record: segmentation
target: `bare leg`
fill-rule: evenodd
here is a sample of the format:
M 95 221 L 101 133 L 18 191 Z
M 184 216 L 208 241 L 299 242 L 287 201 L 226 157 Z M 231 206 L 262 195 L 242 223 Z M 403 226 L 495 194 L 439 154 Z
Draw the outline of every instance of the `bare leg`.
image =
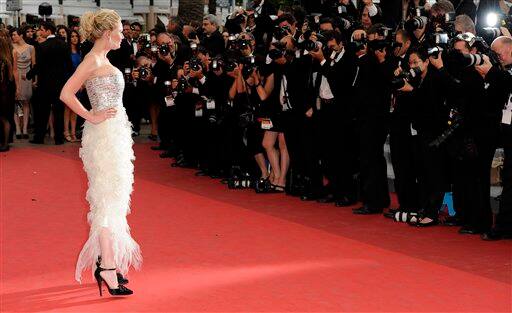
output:
M 75 141 L 77 140 L 76 135 L 76 130 L 77 118 L 77 114 L 72 111 L 70 111 L 70 116 L 71 128 L 70 133 L 73 141 Z
M 279 133 L 278 139 L 279 141 L 279 147 L 281 158 L 280 157 L 281 164 L 280 162 L 281 175 L 277 181 L 277 185 L 281 186 L 285 186 L 286 184 L 286 178 L 290 163 L 290 159 L 286 144 L 284 133 Z
M 101 263 L 101 267 L 105 269 L 112 269 L 117 267 L 114 260 L 114 254 L 112 244 L 112 240 L 111 233 L 109 229 L 104 226 L 101 230 L 99 238 L 100 242 L 101 256 L 102 258 Z M 116 289 L 119 287 L 116 274 L 116 271 L 104 271 L 99 274 L 107 283 L 110 289 Z
M 157 122 L 159 111 L 159 106 L 155 103 L 151 103 L 150 106 L 149 111 L 150 109 L 151 128 L 151 134 L 153 135 L 157 135 L 158 133 L 158 122 Z
M 64 136 L 67 140 L 71 139 L 69 137 L 70 134 L 69 130 L 70 116 L 70 109 L 66 106 L 65 105 L 64 116 Z
M 271 165 L 274 179 L 270 182 L 273 184 L 277 183 L 280 179 L 281 173 L 279 161 L 279 153 L 275 147 L 275 143 L 279 134 L 276 132 L 265 131 L 263 142 L 263 146 L 265 149 Z
M 24 100 L 23 103 L 23 134 L 28 134 L 28 126 L 30 115 L 30 104 L 28 100 Z
M 21 131 L 20 118 L 17 113 L 14 113 L 14 118 L 16 133 L 16 135 L 21 135 Z
M 55 136 L 54 127 L 53 118 L 54 120 L 53 113 L 54 112 L 51 112 L 49 118 L 48 124 L 50 132 L 50 137 L 53 139 Z
M 259 168 L 260 168 L 261 174 L 261 178 L 267 178 L 269 175 L 266 164 L 264 155 L 262 154 L 264 153 L 259 153 L 254 156 L 254 157 Z

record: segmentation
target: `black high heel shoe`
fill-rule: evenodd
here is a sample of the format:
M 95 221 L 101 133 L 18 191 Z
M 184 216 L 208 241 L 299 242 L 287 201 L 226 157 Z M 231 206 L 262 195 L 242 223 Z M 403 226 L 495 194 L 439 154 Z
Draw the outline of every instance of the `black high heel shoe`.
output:
M 107 282 L 101 277 L 100 273 L 103 271 L 113 271 L 117 270 L 115 268 L 111 269 L 106 269 L 99 267 L 97 267 L 96 272 L 95 270 L 94 276 L 97 282 L 99 290 L 100 296 L 102 296 L 102 283 L 105 282 L 105 283 L 110 294 L 110 295 L 115 296 L 124 296 L 133 294 L 133 291 L 127 288 L 123 285 L 119 285 L 117 289 L 111 289 Z
M 116 273 L 118 282 L 119 285 L 125 285 L 129 283 L 129 280 L 123 277 L 124 276 L 120 273 L 118 272 Z M 96 263 L 97 268 L 99 268 L 101 263 L 101 256 L 98 256 L 98 259 Z

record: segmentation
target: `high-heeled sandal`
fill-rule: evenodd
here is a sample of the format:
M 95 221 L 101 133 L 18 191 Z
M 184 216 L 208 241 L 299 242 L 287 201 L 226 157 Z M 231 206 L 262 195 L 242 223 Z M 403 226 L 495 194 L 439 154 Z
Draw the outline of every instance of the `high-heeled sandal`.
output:
M 75 136 L 77 135 L 72 133 L 71 136 L 72 143 L 73 142 L 79 142 L 80 140 Z
M 110 269 L 106 269 L 99 267 L 97 267 L 95 271 L 94 276 L 97 282 L 99 290 L 100 296 L 102 296 L 102 283 L 105 282 L 105 283 L 110 294 L 110 295 L 115 296 L 124 296 L 133 294 L 133 291 L 127 288 L 123 285 L 118 285 L 118 288 L 112 289 L 100 274 L 103 271 L 115 271 L 116 269 L 117 268 Z
M 129 280 L 125 278 L 124 278 L 122 274 L 118 272 L 116 272 L 116 274 L 119 286 L 120 285 L 125 285 L 129 283 Z M 100 267 L 101 261 L 101 256 L 98 256 L 98 258 L 96 264 L 97 267 Z
M 64 137 L 67 142 L 72 142 L 72 137 L 68 134 L 64 134 Z

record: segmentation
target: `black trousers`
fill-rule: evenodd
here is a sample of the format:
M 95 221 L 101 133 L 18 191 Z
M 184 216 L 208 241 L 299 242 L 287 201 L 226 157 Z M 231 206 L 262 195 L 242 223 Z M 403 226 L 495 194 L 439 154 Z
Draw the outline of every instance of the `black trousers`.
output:
M 59 96 L 60 92 L 55 90 L 48 90 L 40 89 L 40 98 L 34 106 L 34 113 L 35 131 L 34 140 L 39 141 L 43 141 L 47 130 L 48 120 L 51 112 L 53 112 L 54 121 L 55 141 L 57 143 L 64 141 L 64 104 L 60 101 Z
M 350 115 L 340 110 L 341 103 L 328 103 L 324 102 L 318 114 L 320 118 L 318 124 L 320 149 L 319 147 L 320 158 L 322 166 L 322 174 L 328 179 L 329 183 L 327 192 L 332 194 L 336 198 L 346 197 L 354 200 L 357 198 L 356 187 L 354 179 L 354 174 L 358 172 L 357 152 L 358 154 L 355 126 L 354 122 Z
M 492 227 L 493 220 L 490 202 L 490 189 L 491 167 L 495 152 L 498 143 L 499 129 L 489 123 L 488 127 L 483 128 L 473 132 L 478 135 L 475 139 L 476 150 L 477 154 L 474 158 L 457 158 L 454 163 L 454 167 L 455 171 L 453 179 L 454 204 L 458 215 L 463 225 L 482 232 L 487 231 Z
M 418 138 L 411 133 L 411 124 L 408 119 L 397 116 L 393 116 L 390 128 L 390 142 L 391 158 L 394 174 L 394 185 L 399 204 L 401 210 L 405 210 L 413 212 L 419 210 L 419 201 L 418 168 L 421 166 L 420 161 L 420 150 Z
M 359 122 L 359 145 L 361 192 L 361 197 L 364 205 L 373 208 L 387 208 L 390 204 L 390 199 L 388 186 L 387 169 L 387 165 L 384 154 L 384 147 L 388 132 L 388 124 L 387 117 L 383 116 L 363 116 Z
M 321 184 L 321 175 L 318 163 L 318 156 L 317 154 L 319 147 L 315 139 L 315 133 L 317 129 L 317 122 L 314 116 L 309 119 L 303 112 L 283 112 L 281 115 L 281 123 L 285 138 L 286 144 L 290 158 L 290 168 L 289 175 L 292 175 L 291 180 L 299 180 L 304 184 L 302 192 L 317 194 L 320 192 Z
M 512 126 L 502 124 L 502 141 L 505 155 L 504 164 L 502 175 L 503 189 L 501 197 L 499 212 L 496 217 L 496 224 L 495 226 L 498 230 L 512 234 Z
M 445 192 L 450 190 L 448 179 L 449 175 L 448 164 L 448 157 L 446 145 L 442 145 L 439 147 L 431 147 L 430 144 L 437 136 L 419 136 L 419 149 L 420 163 L 418 179 L 419 195 L 419 203 L 420 211 L 430 218 L 437 218 L 439 210 L 442 204 Z

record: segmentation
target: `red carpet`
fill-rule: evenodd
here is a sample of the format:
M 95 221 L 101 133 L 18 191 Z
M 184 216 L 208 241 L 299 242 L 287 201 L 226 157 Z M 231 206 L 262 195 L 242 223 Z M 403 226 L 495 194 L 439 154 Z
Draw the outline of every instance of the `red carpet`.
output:
M 443 227 L 417 229 L 377 216 L 353 216 L 350 209 L 304 202 L 282 195 L 258 195 L 251 191 L 230 191 L 224 186 L 208 178 L 196 178 L 191 170 L 173 169 L 144 143 L 134 147 L 137 157 L 135 184 L 132 206 L 133 212 L 129 217 L 133 235 L 143 248 L 144 264 L 141 272 L 130 271 L 130 287 L 136 293 L 128 298 L 100 297 L 89 273 L 85 273 L 85 283 L 80 285 L 73 280 L 75 260 L 88 232 L 85 216 L 88 208 L 84 198 L 86 182 L 76 145 L 18 148 L 0 156 L 1 236 L 1 311 L 109 312 L 247 312 L 306 311 L 310 312 L 375 311 L 512 312 L 512 245 L 511 241 L 483 242 L 478 237 L 457 235 L 457 228 Z

